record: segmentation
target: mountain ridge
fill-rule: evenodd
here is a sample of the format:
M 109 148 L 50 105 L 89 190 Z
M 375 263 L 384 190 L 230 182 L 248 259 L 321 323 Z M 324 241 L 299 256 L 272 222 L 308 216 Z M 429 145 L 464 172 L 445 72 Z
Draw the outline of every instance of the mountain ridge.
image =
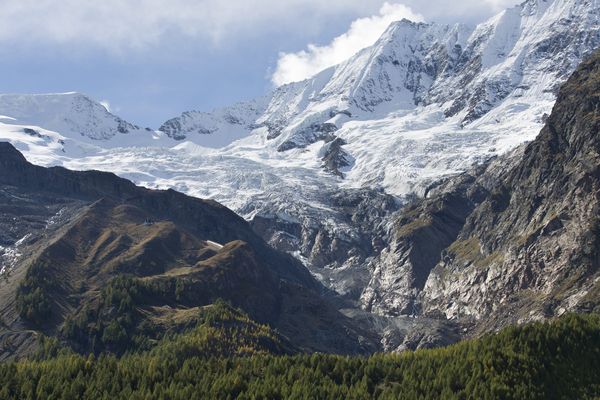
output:
M 168 314 L 174 317 L 189 315 L 185 310 L 210 304 L 220 298 L 246 310 L 255 320 L 275 326 L 299 348 L 309 351 L 371 351 L 378 346 L 376 337 L 338 312 L 326 291 L 297 260 L 268 246 L 251 228 L 247 222 L 225 207 L 211 200 L 200 200 L 172 191 L 155 191 L 139 187 L 113 174 L 95 171 L 77 172 L 58 167 L 47 168 L 31 165 L 10 143 L 0 142 L 0 205 L 3 230 L 9 234 L 3 237 L 2 250 L 11 247 L 18 250 L 13 263 L 1 272 L 0 291 L 3 319 L 0 336 L 15 345 L 7 352 L 17 355 L 27 354 L 41 333 L 57 337 L 79 350 L 122 352 L 127 346 L 140 346 L 164 331 L 149 324 L 149 320 Z M 165 330 L 177 328 L 166 324 Z
M 570 311 L 593 311 L 598 309 L 598 262 L 598 206 L 600 155 L 598 105 L 600 101 L 600 51 L 582 63 L 561 89 L 553 110 L 540 134 L 534 141 L 510 154 L 496 159 L 433 188 L 425 200 L 401 211 L 397 218 L 391 246 L 383 251 L 381 262 L 377 263 L 374 279 L 363 294 L 363 300 L 368 307 L 380 313 L 437 315 L 442 318 L 472 320 L 483 330 L 561 315 Z

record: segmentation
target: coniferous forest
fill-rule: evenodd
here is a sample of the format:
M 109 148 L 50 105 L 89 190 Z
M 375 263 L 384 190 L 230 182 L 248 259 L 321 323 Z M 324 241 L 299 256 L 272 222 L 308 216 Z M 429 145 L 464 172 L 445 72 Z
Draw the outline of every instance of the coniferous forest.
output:
M 366 357 L 353 357 L 319 354 L 292 354 L 275 332 L 266 326 L 254 323 L 246 315 L 221 302 L 203 311 L 198 326 L 181 334 L 167 335 L 149 350 L 125 354 L 119 357 L 107 353 L 84 355 L 62 348 L 56 339 L 45 339 L 36 357 L 25 360 L 0 364 L 0 398 L 5 399 L 243 399 L 577 399 L 600 398 L 600 316 L 570 314 L 553 321 L 506 329 L 475 340 L 466 341 L 444 348 Z

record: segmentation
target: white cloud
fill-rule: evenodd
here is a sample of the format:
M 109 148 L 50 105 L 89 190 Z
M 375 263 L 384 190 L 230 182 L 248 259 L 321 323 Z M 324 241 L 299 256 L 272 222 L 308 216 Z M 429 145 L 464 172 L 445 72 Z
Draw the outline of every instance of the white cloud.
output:
M 193 42 L 168 42 L 169 46 L 182 46 L 214 44 L 255 35 L 266 39 L 269 34 L 284 34 L 288 32 L 311 32 L 305 36 L 317 37 L 331 21 L 343 15 L 345 20 L 376 14 L 385 0 L 171 0 L 56 0 L 2 0 L 0 8 L 0 44 L 71 45 L 75 44 L 122 53 L 137 49 L 158 48 L 162 41 L 174 36 L 178 39 L 191 38 Z M 477 20 L 520 0 L 464 0 L 452 2 L 445 0 L 400 0 L 415 12 L 397 5 L 388 5 L 385 13 L 416 17 L 415 13 L 420 13 L 428 20 L 448 21 L 465 20 Z M 383 19 L 381 14 L 374 17 L 358 20 L 366 24 L 372 19 Z
M 485 3 L 490 6 L 494 12 L 497 12 L 509 7 L 510 7 L 516 4 L 516 0 L 484 0 L 484 4 Z
M 352 16 L 367 15 L 379 6 L 383 0 L 267 0 L 171 0 L 167 2 L 161 0 L 2 0 L 0 8 L 0 43 L 62 44 L 67 45 L 79 44 L 103 48 L 112 52 L 124 52 L 134 49 L 144 49 L 158 44 L 165 38 L 182 36 L 199 41 L 207 41 L 212 44 L 254 33 L 263 33 L 275 26 L 291 29 L 307 29 L 322 26 L 329 17 L 344 14 Z M 189 46 L 188 42 L 177 45 Z
M 272 77 L 272 81 L 276 86 L 291 82 L 303 80 L 329 67 L 337 64 L 350 57 L 360 50 L 371 45 L 376 41 L 392 22 L 404 19 L 420 22 L 425 19 L 422 15 L 414 12 L 408 7 L 402 4 L 391 4 L 386 2 L 381 7 L 378 15 L 354 20 L 348 31 L 334 38 L 329 45 L 321 46 L 309 44 L 306 49 L 295 53 L 280 53 L 276 69 Z
M 111 106 L 109 101 L 107 100 L 102 100 L 98 102 L 109 112 L 111 112 Z

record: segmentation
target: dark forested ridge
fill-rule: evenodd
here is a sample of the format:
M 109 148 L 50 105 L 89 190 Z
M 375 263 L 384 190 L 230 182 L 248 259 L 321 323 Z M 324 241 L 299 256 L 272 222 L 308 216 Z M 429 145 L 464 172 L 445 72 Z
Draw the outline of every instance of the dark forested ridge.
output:
M 600 397 L 600 315 L 566 315 L 555 321 L 512 328 L 475 340 L 462 342 L 446 348 L 366 357 L 354 357 L 318 354 L 308 355 L 274 355 L 286 352 L 276 334 L 266 327 L 252 323 L 241 313 L 219 303 L 205 314 L 198 326 L 189 332 L 164 339 L 149 351 L 128 354 L 120 358 L 112 355 L 88 356 L 55 350 L 52 340 L 45 342 L 45 353 L 38 359 L 0 364 L 0 399 L 187 399 L 371 399 L 591 399 Z

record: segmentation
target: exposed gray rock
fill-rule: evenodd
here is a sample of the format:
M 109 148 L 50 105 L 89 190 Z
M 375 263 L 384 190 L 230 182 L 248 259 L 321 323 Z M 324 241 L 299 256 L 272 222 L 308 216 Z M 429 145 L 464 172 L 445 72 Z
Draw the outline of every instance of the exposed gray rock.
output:
M 305 128 L 297 130 L 290 138 L 279 145 L 277 151 L 281 152 L 296 148 L 302 148 L 321 140 L 327 141 L 326 142 L 334 140 L 334 134 L 339 128 L 334 124 L 325 122 L 321 123 L 312 124 Z
M 445 319 L 477 322 L 476 331 L 485 331 L 506 325 L 556 316 L 568 311 L 589 311 L 598 309 L 600 302 L 600 213 L 600 51 L 583 63 L 562 88 L 552 114 L 537 139 L 528 145 L 431 189 L 427 199 L 403 210 L 396 220 L 390 244 L 374 262 L 373 278 L 361 297 L 366 308 L 385 315 L 425 315 Z
M 385 247 L 386 221 L 401 207 L 394 198 L 380 191 L 368 189 L 350 189 L 333 193 L 323 193 L 323 199 L 327 200 L 327 219 L 322 219 L 322 215 L 315 213 L 306 214 L 301 218 L 292 220 L 283 218 L 277 215 L 256 215 L 251 222 L 253 229 L 270 244 L 279 250 L 291 252 L 305 261 L 307 267 L 329 287 L 356 300 L 369 280 L 368 259 L 379 252 Z
M 342 147 L 346 142 L 340 138 L 335 138 L 325 146 L 325 152 L 322 160 L 324 169 L 342 178 L 345 176 L 341 171 L 341 169 L 351 166 L 352 162 L 352 158 Z

